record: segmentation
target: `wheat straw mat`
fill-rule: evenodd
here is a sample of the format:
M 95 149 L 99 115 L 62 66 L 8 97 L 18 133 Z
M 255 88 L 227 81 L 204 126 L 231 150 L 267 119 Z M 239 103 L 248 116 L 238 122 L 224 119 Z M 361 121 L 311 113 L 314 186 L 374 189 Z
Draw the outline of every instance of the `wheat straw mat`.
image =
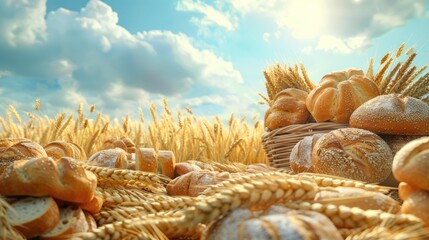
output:
M 263 146 L 270 164 L 273 167 L 281 169 L 290 169 L 289 158 L 291 152 L 294 146 L 302 139 L 307 136 L 311 136 L 318 133 L 326 133 L 336 129 L 345 128 L 349 126 L 348 124 L 342 124 L 330 122 L 324 122 L 320 123 L 295 124 L 269 131 L 264 132 L 262 136 Z

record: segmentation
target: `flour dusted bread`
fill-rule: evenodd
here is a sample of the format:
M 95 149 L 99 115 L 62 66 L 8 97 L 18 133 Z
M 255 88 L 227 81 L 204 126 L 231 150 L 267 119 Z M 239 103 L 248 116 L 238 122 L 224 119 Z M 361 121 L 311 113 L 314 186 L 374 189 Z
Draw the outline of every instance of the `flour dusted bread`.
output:
M 365 129 L 377 133 L 399 135 L 429 135 L 429 105 L 419 99 L 408 96 L 404 96 L 397 94 L 389 94 L 387 95 L 381 95 L 365 103 L 357 109 L 352 115 L 350 119 L 350 126 L 353 127 Z
M 361 181 L 373 183 L 378 183 L 383 181 L 387 178 L 391 171 L 393 158 L 391 151 L 386 142 L 377 135 L 366 130 L 353 128 L 342 128 L 327 133 L 318 140 L 314 148 L 312 159 L 314 169 L 316 173 L 328 174 Z
M 83 203 L 90 201 L 94 196 L 97 183 L 97 178 L 92 172 L 86 171 L 71 158 L 64 157 L 56 162 L 50 157 L 38 158 L 27 160 L 22 160 L 16 161 L 5 170 L 0 176 L 0 195 L 9 196 L 51 196 L 58 199 L 70 202 Z
M 238 240 L 251 239 L 265 240 L 272 239 L 294 239 L 298 240 L 311 239 L 329 239 L 333 240 L 342 239 L 340 233 L 331 221 L 325 216 L 319 213 L 311 211 L 297 211 L 278 206 L 272 206 L 264 211 L 253 211 L 246 209 L 237 209 L 232 212 L 223 218 L 211 224 L 204 234 L 206 240 L 225 239 L 234 239 Z
M 5 139 L 1 139 L 0 144 L 0 174 L 5 170 L 7 166 L 8 166 L 15 161 L 20 160 L 33 158 L 46 157 L 48 156 L 43 147 L 37 143 L 33 142 L 28 139 L 22 138 L 7 138 Z
M 370 79 L 365 77 L 363 71 L 358 69 L 345 69 L 347 70 L 334 72 L 326 75 L 321 79 L 319 85 L 310 92 L 306 100 L 306 105 L 314 119 L 318 122 L 330 121 L 340 123 L 348 123 L 351 115 L 355 109 L 365 102 L 379 95 L 379 91 L 377 85 Z
M 114 149 L 109 149 L 101 150 L 95 153 L 87 160 L 87 164 L 93 166 L 105 167 L 112 168 L 127 168 L 128 163 L 127 159 L 127 155 L 125 151 L 123 149 L 119 148 L 112 148 Z
M 395 177 L 398 181 L 405 182 L 419 188 L 429 191 L 429 137 L 423 137 L 412 141 L 408 143 L 400 150 L 396 154 L 394 158 L 393 163 L 392 170 Z
M 264 119 L 265 123 L 265 126 L 272 130 L 277 128 L 284 127 L 289 125 L 296 124 L 307 123 L 310 117 L 310 114 L 306 107 L 305 103 L 308 93 L 302 90 L 293 88 L 288 88 L 279 92 L 275 97 L 271 106 L 266 112 Z
M 314 169 L 312 163 L 312 156 L 313 148 L 316 143 L 323 134 L 315 134 L 313 135 L 304 137 L 304 138 L 295 145 L 291 152 L 290 157 L 290 166 L 294 173 L 309 172 L 314 172 Z
M 24 197 L 18 199 L 11 204 L 11 208 L 7 210 L 7 217 L 11 224 L 20 232 L 27 238 L 32 238 L 38 236 L 51 230 L 58 224 L 59 220 L 59 210 L 57 205 L 55 201 L 52 197 Z
M 41 235 L 40 239 L 50 240 L 59 239 L 65 239 L 70 238 L 70 234 L 86 232 L 90 229 L 89 228 L 88 223 L 85 216 L 84 212 L 79 207 L 75 206 L 68 206 L 68 207 L 60 209 L 60 220 L 56 226 L 51 230 L 45 234 Z
M 158 162 L 155 150 L 152 148 L 137 148 L 136 151 L 136 157 L 135 162 L 136 170 L 143 171 L 158 173 Z

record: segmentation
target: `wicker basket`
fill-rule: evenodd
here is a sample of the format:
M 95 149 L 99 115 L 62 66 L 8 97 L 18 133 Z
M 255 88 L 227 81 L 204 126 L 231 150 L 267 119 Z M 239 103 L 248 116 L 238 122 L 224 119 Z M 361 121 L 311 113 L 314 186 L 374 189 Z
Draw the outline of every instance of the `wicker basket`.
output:
M 301 140 L 306 136 L 310 136 L 317 133 L 326 133 L 340 128 L 344 128 L 348 127 L 348 124 L 341 124 L 330 122 L 324 122 L 322 123 L 318 123 L 296 124 L 280 128 L 274 130 L 269 132 L 265 132 L 262 136 L 263 146 L 270 164 L 273 167 L 281 169 L 290 169 L 289 158 L 291 152 L 294 146 Z

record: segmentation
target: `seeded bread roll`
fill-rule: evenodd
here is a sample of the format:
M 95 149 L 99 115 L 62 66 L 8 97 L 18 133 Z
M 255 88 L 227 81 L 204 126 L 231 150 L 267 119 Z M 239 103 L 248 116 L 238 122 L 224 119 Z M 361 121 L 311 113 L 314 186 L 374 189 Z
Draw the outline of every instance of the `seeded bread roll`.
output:
M 334 187 L 336 188 L 321 190 L 316 194 L 315 201 L 319 201 L 337 205 L 344 205 L 350 207 L 357 207 L 366 210 L 371 210 L 369 209 L 387 211 L 392 213 L 396 213 L 400 211 L 400 207 L 399 203 L 392 198 L 384 194 L 379 192 L 367 191 L 363 189 L 348 187 Z
M 126 169 L 128 164 L 126 152 L 123 149 L 119 148 L 114 148 L 112 149 L 107 149 L 99 151 L 95 153 L 87 160 L 87 164 L 92 166 L 96 166 L 112 168 L 121 168 Z
M 346 69 L 348 70 L 334 72 L 326 75 L 321 79 L 319 85 L 310 92 L 306 100 L 306 105 L 311 114 L 317 122 L 321 122 L 330 121 L 338 123 L 348 123 L 351 115 L 355 109 L 365 102 L 379 95 L 379 91 L 377 86 L 371 79 L 364 77 L 363 71 L 358 69 Z
M 266 240 L 271 239 L 292 239 L 296 240 L 319 239 L 326 239 L 335 240 L 343 239 L 335 226 L 326 216 L 316 212 L 310 211 L 296 211 L 278 206 L 272 206 L 264 211 L 251 211 L 247 209 L 237 209 L 232 212 L 223 218 L 218 220 L 210 225 L 203 234 L 206 240 L 229 239 L 235 239 L 239 240 L 250 239 Z
M 429 154 L 429 137 L 423 137 L 412 141 L 405 145 L 402 149 L 398 151 L 394 158 L 392 170 L 395 177 L 398 181 L 405 182 L 410 184 L 416 187 L 429 191 L 429 160 L 428 162 Z
M 420 100 L 419 99 L 407 96 L 402 96 L 398 94 L 388 94 L 379 96 L 365 103 L 354 112 L 350 118 L 350 126 L 353 127 L 365 129 L 377 133 L 399 135 L 429 135 L 429 105 Z
M 315 135 L 305 137 L 295 145 L 291 152 L 290 157 L 290 166 L 294 173 L 309 172 L 314 172 L 314 169 L 312 165 L 312 154 L 313 148 L 315 144 L 323 134 L 313 134 Z
M 375 134 L 366 130 L 353 128 L 342 128 L 327 133 L 320 138 L 314 147 L 312 159 L 313 166 L 316 173 L 340 176 L 346 178 L 372 183 L 378 183 L 383 181 L 387 178 L 391 171 L 393 156 L 390 149 L 385 141 Z
M 289 88 L 281 91 L 276 95 L 271 106 L 266 112 L 264 120 L 265 122 L 265 126 L 272 130 L 277 128 L 284 127 L 289 125 L 296 124 L 307 123 L 309 119 L 310 114 L 306 107 L 305 103 L 308 93 L 302 90 L 293 88 Z
M 78 165 L 73 159 L 65 157 L 61 158 L 58 162 L 49 157 L 44 158 L 38 158 L 27 160 L 20 160 L 16 161 L 5 170 L 0 176 L 0 195 L 9 196 L 51 196 L 57 199 L 63 200 L 68 202 L 85 203 L 89 201 L 93 198 L 97 184 L 97 177 L 91 172 L 84 170 L 82 166 Z
M 0 174 L 10 165 L 15 161 L 20 160 L 34 158 L 48 157 L 47 153 L 42 146 L 37 143 L 33 142 L 28 139 L 22 138 L 9 138 L 3 139 L 0 143 Z
M 40 235 L 44 233 L 49 231 L 55 227 L 59 221 L 59 210 L 57 205 L 55 201 L 52 197 L 24 197 L 18 199 L 11 204 L 11 208 L 7 210 L 7 218 L 13 226 L 27 238 L 32 238 Z
M 401 212 L 404 213 L 408 214 L 412 214 L 418 217 L 424 221 L 426 226 L 429 226 L 429 191 L 421 190 L 422 189 L 418 189 L 414 191 L 413 191 L 405 198 L 401 208 Z

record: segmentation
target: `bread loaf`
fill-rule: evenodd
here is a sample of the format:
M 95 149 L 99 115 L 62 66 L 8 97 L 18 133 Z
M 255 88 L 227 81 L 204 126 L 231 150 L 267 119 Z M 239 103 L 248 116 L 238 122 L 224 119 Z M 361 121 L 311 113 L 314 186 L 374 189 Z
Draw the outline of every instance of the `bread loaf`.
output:
M 321 190 L 316 194 L 315 201 L 324 202 L 331 204 L 348 206 L 349 207 L 357 207 L 366 210 L 382 210 L 388 212 L 395 213 L 399 212 L 400 208 L 399 203 L 392 198 L 379 192 L 367 191 L 363 189 L 348 187 L 334 187 L 336 188 Z
M 225 172 L 221 172 L 202 170 L 200 171 L 193 171 L 178 177 L 169 182 L 166 187 L 167 194 L 171 196 L 190 196 L 194 197 L 199 195 L 206 189 L 208 185 L 213 185 L 218 183 L 229 178 L 239 176 L 236 174 Z
M 60 220 L 55 228 L 44 234 L 39 238 L 42 240 L 57 240 L 70 238 L 71 233 L 72 234 L 86 232 L 89 230 L 89 226 L 83 211 L 79 207 L 73 206 L 68 206 L 68 207 L 60 209 Z
M 88 202 L 79 204 L 79 207 L 83 210 L 88 212 L 92 214 L 98 213 L 101 209 L 103 205 L 104 201 L 104 200 L 100 195 L 96 194 L 95 194 L 93 198 Z
M 102 149 L 109 149 L 116 148 L 120 148 L 127 152 L 128 153 L 134 153 L 136 149 L 134 142 L 129 138 L 127 137 L 123 137 L 119 139 L 115 137 L 105 140 L 103 143 Z
M 292 150 L 290 156 L 290 166 L 294 173 L 309 172 L 314 172 L 314 169 L 312 165 L 312 154 L 313 148 L 315 144 L 323 134 L 313 134 L 315 135 L 307 136 L 305 137 L 296 144 Z
M 123 168 L 123 169 L 127 168 L 128 161 L 127 160 L 127 155 L 126 153 L 123 149 L 119 148 L 115 148 L 111 149 L 107 149 L 99 151 L 95 153 L 87 160 L 87 164 L 92 166 L 96 166 L 112 168 Z
M 97 178 L 92 172 L 86 171 L 71 158 L 64 157 L 56 162 L 50 157 L 38 158 L 27 160 L 20 160 L 16 161 L 5 170 L 0 176 L 0 195 L 9 196 L 51 196 L 58 199 L 70 202 L 83 203 L 90 201 L 94 196 L 97 183 Z
M 355 109 L 365 102 L 379 95 L 379 91 L 377 86 L 371 79 L 364 77 L 364 74 L 362 70 L 354 69 L 346 69 L 348 70 L 334 72 L 326 75 L 321 79 L 319 85 L 310 92 L 306 100 L 306 105 L 314 119 L 318 122 L 332 121 L 338 123 L 348 123 L 351 115 Z
M 302 90 L 294 88 L 288 88 L 279 92 L 274 98 L 270 108 L 266 111 L 264 119 L 265 125 L 267 127 L 271 130 L 290 125 L 295 124 L 307 123 L 310 116 L 310 114 L 306 107 L 305 103 L 308 93 Z
M 412 214 L 418 217 L 424 221 L 426 226 L 429 226 L 429 191 L 421 190 L 422 189 L 418 189 L 412 192 L 405 198 L 401 208 L 401 212 L 404 213 L 408 214 Z
M 386 143 L 380 137 L 373 133 L 366 130 L 353 128 L 342 128 L 327 133 L 318 140 L 314 147 L 312 159 L 313 166 L 316 173 L 340 176 L 346 178 L 372 183 L 378 183 L 383 181 L 387 178 L 391 171 L 393 157 L 390 149 Z
M 82 160 L 86 160 L 86 155 L 82 148 L 77 145 L 73 143 L 62 141 L 53 141 L 44 146 L 44 148 L 48 156 L 54 158 L 52 159 L 58 160 L 62 158 L 63 157 L 70 157 L 76 159 Z
M 198 171 L 202 170 L 201 167 L 200 167 L 195 164 L 184 162 L 180 162 L 175 165 L 175 174 L 180 176 L 188 173 L 194 171 Z
M 172 151 L 164 150 L 160 150 L 158 153 L 158 160 L 161 167 L 161 174 L 165 175 L 171 178 L 174 178 L 175 172 L 175 157 Z
M 29 238 L 37 237 L 38 236 L 49 231 L 55 227 L 59 221 L 59 210 L 57 205 L 55 201 L 52 197 L 24 197 L 18 199 L 11 204 L 11 208 L 7 210 L 7 217 L 11 224 L 20 232 L 26 237 Z
M 397 94 L 388 94 L 379 96 L 365 103 L 357 109 L 352 115 L 350 119 L 350 126 L 353 127 L 365 129 L 377 133 L 399 135 L 429 135 L 429 105 L 418 99 L 408 96 L 404 96 Z
M 398 192 L 400 199 L 404 200 L 412 193 L 419 190 L 419 189 L 405 182 L 401 182 L 398 187 Z
M 394 158 L 393 163 L 392 170 L 395 177 L 398 181 L 405 182 L 419 188 L 429 191 L 429 160 L 428 162 L 429 154 L 429 137 L 423 137 L 412 141 L 408 143 L 401 149 L 397 152 Z
M 157 173 L 158 171 L 158 163 L 155 151 L 153 148 L 140 148 L 136 149 L 136 158 L 135 162 L 136 170 Z
M 36 143 L 24 138 L 8 138 L 1 141 L 0 146 L 0 174 L 11 164 L 15 161 L 18 160 L 43 157 L 48 157 L 43 147 L 37 143 Z
M 251 239 L 265 240 L 274 239 L 294 239 L 298 240 L 311 239 L 326 239 L 335 240 L 343 239 L 334 224 L 325 216 L 319 213 L 311 211 L 298 211 L 290 210 L 276 206 L 272 206 L 264 211 L 251 211 L 247 209 L 237 209 L 232 212 L 223 218 L 211 224 L 204 234 L 205 239 L 209 240 L 222 239 L 234 239 L 238 240 Z

